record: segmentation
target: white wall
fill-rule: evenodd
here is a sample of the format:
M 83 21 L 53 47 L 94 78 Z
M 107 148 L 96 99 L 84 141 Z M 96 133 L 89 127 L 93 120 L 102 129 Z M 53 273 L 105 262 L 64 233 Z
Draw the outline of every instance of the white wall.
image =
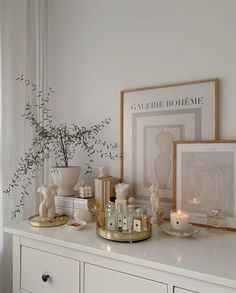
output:
M 0 293 L 12 293 L 12 235 L 3 232 L 3 226 L 25 219 L 36 212 L 37 200 L 40 196 L 35 196 L 35 190 L 34 183 L 30 192 L 30 196 L 25 198 L 24 205 L 21 209 L 21 213 L 17 214 L 16 218 L 12 219 L 12 211 L 16 210 L 16 205 L 19 204 L 19 189 L 12 192 L 10 196 L 3 192 L 11 181 L 13 173 L 18 166 L 18 162 L 26 150 L 28 152 L 29 143 L 32 138 L 32 131 L 22 117 L 25 109 L 26 102 L 31 101 L 31 94 L 26 90 L 25 86 L 19 84 L 16 80 L 23 72 L 26 77 L 32 80 L 36 79 L 36 47 L 36 37 L 35 28 L 37 20 L 36 13 L 36 0 L 0 0 L 0 21 L 1 25 L 0 36 L 0 43 L 1 47 L 0 54 L 1 63 L 0 80 L 1 86 L 0 90 L 1 110 L 1 155 L 0 159 L 1 163 L 0 207 L 0 237 L 0 264 L 2 271 L 0 275 Z
M 53 107 L 57 120 L 61 122 L 73 122 L 85 124 L 93 123 L 108 116 L 112 117 L 112 123 L 107 132 L 112 141 L 119 140 L 119 100 L 120 90 L 128 88 L 216 77 L 220 78 L 220 135 L 222 139 L 231 139 L 236 138 L 235 122 L 236 97 L 236 4 L 236 0 L 93 0 L 52 0 L 48 2 L 49 8 L 49 79 L 56 92 Z M 109 163 L 113 175 L 119 175 L 119 161 Z

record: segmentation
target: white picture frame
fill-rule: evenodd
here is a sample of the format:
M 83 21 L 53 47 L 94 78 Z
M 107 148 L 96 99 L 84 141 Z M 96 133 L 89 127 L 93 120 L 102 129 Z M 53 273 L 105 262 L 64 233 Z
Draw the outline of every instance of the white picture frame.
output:
M 149 186 L 152 184 L 159 183 L 161 204 L 164 209 L 170 210 L 173 204 L 173 161 L 172 157 L 174 140 L 202 140 L 217 139 L 218 135 L 218 79 L 203 80 L 134 89 L 125 90 L 121 91 L 121 178 L 131 186 L 130 191 L 130 195 L 135 196 L 141 205 L 149 205 L 149 197 L 150 199 Z M 157 161 L 158 153 L 162 153 L 164 162 L 159 169 Z
M 207 226 L 207 215 L 212 210 L 220 210 L 225 216 L 226 227 L 230 229 L 236 229 L 236 145 L 236 141 L 218 141 L 192 142 L 187 141 L 174 143 L 174 208 L 184 210 L 189 213 L 191 223 Z

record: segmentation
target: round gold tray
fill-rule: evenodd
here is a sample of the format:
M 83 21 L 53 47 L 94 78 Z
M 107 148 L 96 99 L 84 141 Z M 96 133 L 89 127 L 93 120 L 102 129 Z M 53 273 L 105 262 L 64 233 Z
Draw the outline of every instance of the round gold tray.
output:
M 103 238 L 106 239 L 114 241 L 125 242 L 134 242 L 144 240 L 150 238 L 152 235 L 152 228 L 150 227 L 147 231 L 139 232 L 125 233 L 114 231 L 109 231 L 104 228 L 98 227 L 97 225 L 97 235 L 98 235 Z
M 28 220 L 30 225 L 36 227 L 54 227 L 66 224 L 69 219 L 69 217 L 63 214 L 56 214 L 54 218 L 52 219 L 41 219 L 38 214 L 37 215 L 31 216 Z

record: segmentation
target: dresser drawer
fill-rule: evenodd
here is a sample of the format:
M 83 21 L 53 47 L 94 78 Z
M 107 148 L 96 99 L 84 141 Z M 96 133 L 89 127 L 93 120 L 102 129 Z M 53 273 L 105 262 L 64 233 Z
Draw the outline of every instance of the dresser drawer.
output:
M 162 283 L 157 282 L 127 274 L 112 270 L 93 265 L 89 264 L 85 264 L 85 281 L 84 285 L 85 289 L 85 293 L 119 293 L 123 292 L 125 293 L 129 292 L 142 293 L 167 293 L 167 285 Z
M 36 293 L 63 293 L 67 292 L 74 293 L 79 293 L 79 278 L 80 274 L 79 269 L 79 262 L 75 260 L 34 249 L 26 247 L 22 247 L 21 252 L 21 289 L 29 292 Z M 41 279 L 44 274 L 44 281 Z
M 198 293 L 194 291 L 190 291 L 185 289 L 175 287 L 174 289 L 174 293 Z

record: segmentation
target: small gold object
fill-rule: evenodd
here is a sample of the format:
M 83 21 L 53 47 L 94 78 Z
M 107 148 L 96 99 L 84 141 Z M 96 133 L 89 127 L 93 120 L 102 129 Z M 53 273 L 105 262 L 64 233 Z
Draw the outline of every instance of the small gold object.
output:
M 62 214 L 57 214 L 53 217 L 55 218 L 48 218 L 44 219 L 40 218 L 39 214 L 32 216 L 28 219 L 30 225 L 36 227 L 54 227 L 66 224 L 69 219 L 70 218 L 66 215 Z
M 110 240 L 122 242 L 134 242 L 144 240 L 150 238 L 152 235 L 152 228 L 150 227 L 147 231 L 139 232 L 126 233 L 115 231 L 111 231 L 104 229 L 106 228 L 98 227 L 97 225 L 97 234 L 101 237 Z
M 101 204 L 100 203 L 95 201 L 92 205 L 91 210 L 91 212 L 95 213 L 95 214 L 101 210 Z

